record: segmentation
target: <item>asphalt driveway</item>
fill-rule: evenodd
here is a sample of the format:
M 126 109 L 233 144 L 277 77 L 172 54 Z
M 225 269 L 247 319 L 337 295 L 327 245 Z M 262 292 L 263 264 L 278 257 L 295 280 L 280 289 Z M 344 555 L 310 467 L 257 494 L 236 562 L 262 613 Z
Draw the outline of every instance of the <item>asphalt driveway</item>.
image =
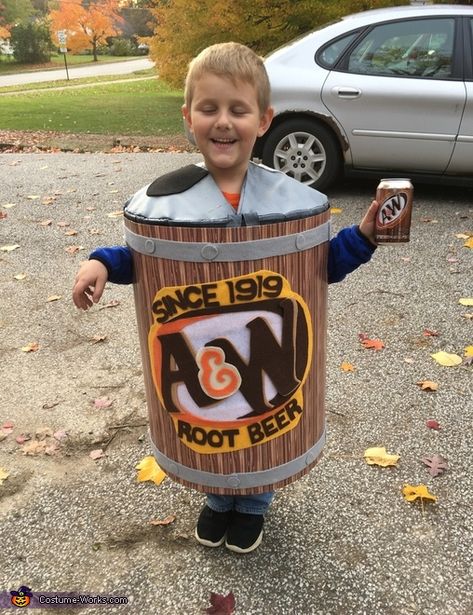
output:
M 430 355 L 442 350 L 463 357 L 465 348 L 473 344 L 473 309 L 458 302 L 473 295 L 473 251 L 463 245 L 473 229 L 473 193 L 469 189 L 416 186 L 412 241 L 407 245 L 379 248 L 372 262 L 330 290 L 329 309 L 327 422 L 328 438 L 324 458 L 308 476 L 278 492 L 267 520 L 263 545 L 253 553 L 241 557 L 222 548 L 206 550 L 193 539 L 193 528 L 204 497 L 167 479 L 160 485 L 136 482 L 136 464 L 151 451 L 147 438 L 147 413 L 131 288 L 108 285 L 101 305 L 83 314 L 73 307 L 69 294 L 78 264 L 94 247 L 123 242 L 121 207 L 128 196 L 160 174 L 199 158 L 191 154 L 0 154 L 0 330 L 1 372 L 0 433 L 0 508 L 2 547 L 0 551 L 0 611 L 6 613 L 11 591 L 27 585 L 35 595 L 70 591 L 89 596 L 127 596 L 128 606 L 110 606 L 106 612 L 167 615 L 196 614 L 210 606 L 210 593 L 235 594 L 236 615 L 470 615 L 473 611 L 473 482 L 470 463 L 473 434 L 473 366 L 442 367 Z M 331 194 L 334 230 L 359 221 L 374 192 L 376 180 L 341 183 Z M 379 445 L 401 456 L 397 467 L 368 466 L 362 458 L 365 448 Z M 437 503 L 408 503 L 401 495 L 404 484 L 426 484 Z M 446 473 L 431 477 L 421 459 L 436 454 L 449 460 Z M 386 348 L 378 351 L 363 348 L 358 334 L 382 340 Z M 102 613 L 103 607 L 83 606 L 55 612 Z M 439 384 L 436 391 L 425 390 L 417 383 L 428 380 Z M 166 526 L 149 524 L 172 515 L 175 519 Z M 428 428 L 427 420 L 436 419 L 441 429 Z M 92 460 L 90 452 L 102 449 L 103 456 Z

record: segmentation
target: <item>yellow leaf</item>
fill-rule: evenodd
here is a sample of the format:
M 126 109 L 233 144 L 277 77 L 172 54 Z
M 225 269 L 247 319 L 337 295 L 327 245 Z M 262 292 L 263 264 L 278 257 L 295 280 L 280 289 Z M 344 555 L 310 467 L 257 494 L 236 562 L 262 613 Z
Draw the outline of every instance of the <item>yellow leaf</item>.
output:
M 420 498 L 422 502 L 425 500 L 436 502 L 438 498 L 429 492 L 426 485 L 421 484 L 417 486 L 409 485 L 408 484 L 403 486 L 402 492 L 403 496 L 407 501 L 411 502 L 416 500 Z
M 51 295 L 53 296 L 49 296 L 46 301 L 49 302 L 57 301 L 61 299 L 63 297 L 60 295 Z
M 459 301 L 460 304 L 464 306 L 473 306 L 473 298 L 460 298 Z
M 28 195 L 26 198 L 30 200 L 36 200 L 40 198 L 40 196 L 38 195 Z
M 34 352 L 38 350 L 39 350 L 39 344 L 36 342 L 31 342 L 26 346 L 25 346 L 20 349 L 24 352 Z
M 473 237 L 471 237 L 464 243 L 464 247 L 466 247 L 472 249 L 473 249 Z
M 349 372 L 354 372 L 355 370 L 355 368 L 351 363 L 347 362 L 342 362 L 341 366 L 342 371 Z
M 473 357 L 473 345 L 469 345 L 471 346 L 467 346 L 464 350 L 464 356 L 469 357 Z
M 14 244 L 10 245 L 7 245 L 0 247 L 0 250 L 6 252 L 10 252 L 20 247 L 18 244 Z
M 440 351 L 431 355 L 431 357 L 442 366 L 456 366 L 462 364 L 462 359 L 459 355 L 447 353 L 443 351 Z
M 144 458 L 137 464 L 136 469 L 138 470 L 137 479 L 138 482 L 148 481 L 152 481 L 158 486 L 164 479 L 166 475 L 162 469 L 160 468 L 155 459 L 154 456 L 148 456 Z
M 400 457 L 399 455 L 389 454 L 385 451 L 387 450 L 383 447 L 372 447 L 374 448 L 369 448 L 364 451 L 364 457 L 366 462 L 370 465 L 376 464 L 383 467 L 392 466 L 396 465 Z
M 26 274 L 22 273 L 23 274 L 18 274 L 13 276 L 13 278 L 19 281 L 26 279 Z
M 3 481 L 7 479 L 9 475 L 9 474 L 4 468 L 0 467 L 0 486 L 3 482 Z
M 331 213 L 334 214 L 338 214 L 342 213 L 343 210 L 341 208 L 333 207 L 330 210 Z

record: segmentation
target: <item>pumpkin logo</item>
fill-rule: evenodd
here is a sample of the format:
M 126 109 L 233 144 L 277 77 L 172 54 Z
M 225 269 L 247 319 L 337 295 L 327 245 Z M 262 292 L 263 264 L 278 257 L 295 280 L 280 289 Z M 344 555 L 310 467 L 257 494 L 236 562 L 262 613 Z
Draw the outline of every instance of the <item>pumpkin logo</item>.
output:
M 29 587 L 25 586 L 22 586 L 17 590 L 10 591 L 11 597 L 11 603 L 16 607 L 20 608 L 27 607 L 30 603 L 33 596 Z

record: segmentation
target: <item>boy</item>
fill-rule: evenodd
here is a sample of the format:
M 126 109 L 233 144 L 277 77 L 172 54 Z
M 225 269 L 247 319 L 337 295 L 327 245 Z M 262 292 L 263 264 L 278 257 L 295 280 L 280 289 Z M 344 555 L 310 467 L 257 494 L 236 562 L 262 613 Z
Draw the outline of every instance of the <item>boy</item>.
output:
M 298 204 L 278 203 L 277 198 L 271 199 L 269 204 L 253 201 L 250 188 L 258 183 L 271 186 L 289 183 L 289 192 L 300 195 L 302 190 L 305 199 L 319 198 L 320 194 L 275 171 L 253 164 L 250 160 L 255 140 L 267 131 L 273 118 L 273 110 L 270 105 L 270 87 L 262 59 L 247 47 L 234 43 L 212 45 L 203 51 L 191 62 L 186 80 L 185 101 L 182 110 L 187 126 L 204 158 L 207 180 L 209 175 L 226 200 L 225 208 L 231 213 L 243 214 L 249 211 L 268 213 L 268 207 L 277 213 L 275 203 L 285 212 L 298 209 Z M 264 516 L 272 500 L 273 491 L 257 495 L 231 496 L 207 494 L 207 502 L 200 514 L 194 535 L 201 544 L 212 547 L 220 546 L 224 542 L 228 549 L 240 553 L 252 552 L 260 543 L 263 533 Z M 91 254 L 90 260 L 82 265 L 76 277 L 73 292 L 73 300 L 76 306 L 85 310 L 99 301 L 107 280 L 117 283 L 131 283 L 133 276 L 131 253 L 127 247 L 100 248 Z M 328 282 L 340 281 L 345 275 L 370 259 L 375 248 L 374 223 L 378 204 L 373 200 L 359 227 L 344 228 L 330 243 L 328 266 Z M 182 172 L 183 189 L 179 188 L 179 204 L 173 212 L 172 199 L 141 191 L 132 200 L 153 218 L 193 221 L 202 221 L 206 214 L 213 221 L 211 204 L 197 202 L 190 197 L 187 202 L 182 200 L 182 193 L 191 195 L 196 181 Z M 184 213 L 182 203 L 188 206 Z

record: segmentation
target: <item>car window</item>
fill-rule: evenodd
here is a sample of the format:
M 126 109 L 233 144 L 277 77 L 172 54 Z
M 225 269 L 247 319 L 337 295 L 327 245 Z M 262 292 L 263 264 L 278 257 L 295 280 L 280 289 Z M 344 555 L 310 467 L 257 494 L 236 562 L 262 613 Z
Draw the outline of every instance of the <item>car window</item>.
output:
M 452 65 L 454 26 L 454 19 L 444 19 L 433 19 L 407 20 L 373 27 L 349 55 L 347 67 L 349 72 L 362 74 L 410 76 L 439 79 L 451 77 Z
M 353 32 L 334 41 L 327 46 L 323 48 L 317 56 L 317 61 L 326 68 L 332 68 L 341 56 L 341 55 L 358 33 L 359 32 Z

